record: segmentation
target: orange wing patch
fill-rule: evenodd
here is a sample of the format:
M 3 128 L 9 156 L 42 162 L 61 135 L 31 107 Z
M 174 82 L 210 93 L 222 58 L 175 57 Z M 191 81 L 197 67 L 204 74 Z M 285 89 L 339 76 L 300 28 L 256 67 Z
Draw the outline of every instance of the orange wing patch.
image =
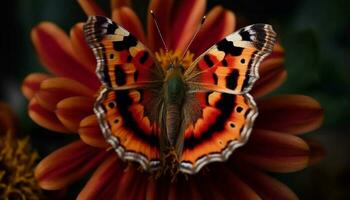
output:
M 185 137 L 183 151 L 181 158 L 181 171 L 192 174 L 198 172 L 203 165 L 215 161 L 222 161 L 227 159 L 234 149 L 241 145 L 243 145 L 248 138 L 249 129 L 257 115 L 257 108 L 251 96 L 247 94 L 241 95 L 223 94 L 225 93 L 212 92 L 205 95 L 207 99 L 205 105 L 201 104 L 203 112 L 201 117 L 185 131 Z M 203 98 L 204 94 L 197 97 Z
M 103 132 L 108 142 L 113 146 L 120 157 L 129 160 L 136 160 L 140 162 L 144 168 L 152 171 L 157 169 L 159 165 L 159 159 L 160 155 L 159 148 L 159 134 L 156 125 L 151 123 L 147 116 L 145 114 L 143 104 L 140 102 L 141 98 L 141 93 L 136 90 L 127 90 L 119 91 L 107 90 L 102 93 L 102 95 L 98 98 L 95 110 L 101 123 Z

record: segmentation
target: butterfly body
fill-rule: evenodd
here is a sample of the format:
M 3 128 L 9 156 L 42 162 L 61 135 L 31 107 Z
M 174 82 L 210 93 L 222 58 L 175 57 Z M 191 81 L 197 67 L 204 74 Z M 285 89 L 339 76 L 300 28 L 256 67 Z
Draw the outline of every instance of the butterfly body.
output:
M 258 71 L 259 64 L 272 50 L 276 36 L 270 25 L 262 24 L 256 24 L 241 29 L 225 38 L 209 49 L 192 62 L 191 66 L 183 66 L 180 60 L 162 66 L 151 51 L 126 30 L 109 19 L 104 17 L 94 16 L 89 18 L 84 27 L 85 37 L 97 60 L 97 67 L 96 72 L 103 86 L 96 101 L 94 109 L 107 142 L 111 144 L 121 159 L 138 162 L 146 171 L 161 171 L 168 168 L 191 174 L 197 173 L 202 167 L 211 162 L 227 160 L 233 151 L 247 142 L 257 114 L 257 107 L 252 97 L 248 93 L 259 76 Z

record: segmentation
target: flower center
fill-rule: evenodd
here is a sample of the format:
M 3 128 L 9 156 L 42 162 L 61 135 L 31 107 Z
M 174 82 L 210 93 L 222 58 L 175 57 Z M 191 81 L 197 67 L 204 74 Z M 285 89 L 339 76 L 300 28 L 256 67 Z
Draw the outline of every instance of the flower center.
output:
M 155 56 L 157 60 L 163 68 L 167 69 L 167 67 L 171 64 L 171 60 L 174 63 L 180 63 L 181 61 L 181 65 L 186 69 L 192 64 L 193 60 L 194 54 L 188 51 L 186 53 L 184 57 L 182 58 L 183 55 L 181 51 L 176 50 L 176 51 L 171 50 L 167 52 L 163 49 L 160 49 L 159 51 L 155 53 Z
M 43 197 L 43 193 L 34 177 L 34 169 L 38 155 L 36 151 L 31 150 L 29 140 L 28 138 L 16 138 L 10 130 L 4 135 L 0 135 L 0 199 L 24 199 L 24 195 L 29 199 L 40 199 Z

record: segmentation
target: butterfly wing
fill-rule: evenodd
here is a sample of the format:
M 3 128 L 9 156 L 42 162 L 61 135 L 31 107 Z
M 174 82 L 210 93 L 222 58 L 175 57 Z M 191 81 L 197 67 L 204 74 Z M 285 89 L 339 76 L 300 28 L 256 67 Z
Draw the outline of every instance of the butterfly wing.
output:
M 211 162 L 227 160 L 234 150 L 246 143 L 252 129 L 253 123 L 258 114 L 256 105 L 251 95 L 247 93 L 252 87 L 255 81 L 259 78 L 258 69 L 260 63 L 272 50 L 275 40 L 276 35 L 271 26 L 264 24 L 257 24 L 245 27 L 235 32 L 223 39 L 200 56 L 195 61 L 185 72 L 185 76 L 190 92 L 196 101 L 188 101 L 190 102 L 199 102 L 195 105 L 184 105 L 187 107 L 198 107 L 201 112 L 197 120 L 189 125 L 184 134 L 184 141 L 180 165 L 180 171 L 192 174 L 197 172 L 205 165 Z
M 97 60 L 97 67 L 96 72 L 103 86 L 96 101 L 94 109 L 99 121 L 101 129 L 107 141 L 114 147 L 120 158 L 139 162 L 146 170 L 156 170 L 159 166 L 159 133 L 156 123 L 155 114 L 151 110 L 156 110 L 159 105 L 159 88 L 161 87 L 164 76 L 162 70 L 153 58 L 151 52 L 129 32 L 106 17 L 93 16 L 88 19 L 84 26 L 85 37 Z
M 134 36 L 125 29 L 108 18 L 99 16 L 93 16 L 88 19 L 84 26 L 85 37 L 89 45 L 93 51 L 97 61 L 97 65 L 96 72 L 103 85 L 108 88 L 119 89 L 144 87 L 161 82 L 164 75 L 162 68 L 157 64 L 151 52 Z
M 254 83 L 259 78 L 258 69 L 260 63 L 272 50 L 275 40 L 276 35 L 271 26 L 266 24 L 255 24 L 243 28 L 229 35 L 198 57 L 185 73 L 188 84 L 194 88 L 206 89 L 225 93 L 236 94 L 245 93 L 249 91 Z

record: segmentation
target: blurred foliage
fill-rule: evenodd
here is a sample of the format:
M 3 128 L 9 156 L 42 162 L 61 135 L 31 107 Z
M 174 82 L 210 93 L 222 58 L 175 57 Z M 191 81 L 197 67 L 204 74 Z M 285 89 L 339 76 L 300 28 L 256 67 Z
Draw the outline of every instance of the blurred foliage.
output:
M 286 66 L 288 73 L 288 80 L 273 94 L 286 93 L 295 93 L 308 95 L 317 99 L 325 110 L 325 122 L 322 128 L 318 131 L 320 139 L 329 151 L 338 156 L 330 155 L 327 161 L 335 163 L 333 159 L 343 159 L 344 161 L 341 165 L 349 165 L 347 153 L 350 153 L 350 149 L 346 143 L 343 151 L 333 151 L 340 139 L 334 139 L 340 136 L 348 139 L 346 126 L 350 116 L 350 9 L 350 1 L 342 0 L 293 0 L 289 1 L 257 0 L 216 0 L 218 1 L 208 0 L 208 9 L 219 4 L 234 11 L 240 23 L 256 23 L 261 22 L 273 24 L 286 51 Z M 68 32 L 71 26 L 80 21 L 84 21 L 86 18 L 76 1 L 66 0 L 56 1 L 34 0 L 15 0 L 8 3 L 2 14 L 5 28 L 1 33 L 1 57 L 2 62 L 0 70 L 0 99 L 10 103 L 21 118 L 23 129 L 33 137 L 33 144 L 42 156 L 46 155 L 75 137 L 57 134 L 47 134 L 48 130 L 42 129 L 31 121 L 27 116 L 27 103 L 20 90 L 21 82 L 25 76 L 31 72 L 45 71 L 37 58 L 30 40 L 30 32 L 31 28 L 42 21 L 52 21 Z M 298 173 L 291 180 L 288 176 L 289 184 L 293 186 L 302 199 L 348 199 L 343 195 L 329 195 L 313 196 L 314 192 L 326 186 L 324 185 L 313 188 L 299 182 L 307 178 L 310 184 L 320 184 L 320 177 L 332 179 L 336 182 L 334 187 L 339 187 L 337 176 L 349 177 L 349 167 L 337 168 L 328 164 Z M 140 16 L 145 17 L 147 13 L 147 1 L 133 1 L 137 3 L 134 8 Z M 98 3 L 108 11 L 109 1 L 98 0 Z M 48 140 L 57 142 L 47 144 Z M 348 183 L 339 183 L 343 187 Z

